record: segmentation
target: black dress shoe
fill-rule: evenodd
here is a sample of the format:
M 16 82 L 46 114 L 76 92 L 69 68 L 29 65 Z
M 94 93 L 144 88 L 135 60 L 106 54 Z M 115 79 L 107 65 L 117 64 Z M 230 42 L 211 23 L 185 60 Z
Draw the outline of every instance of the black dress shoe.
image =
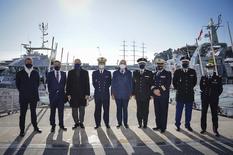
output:
M 180 127 L 176 127 L 178 128 L 175 130 L 179 132 L 180 131 Z
M 80 123 L 76 124 L 72 127 L 73 130 L 77 128 L 78 126 L 79 128 L 79 124 Z
M 147 127 L 147 125 L 144 125 L 143 128 L 146 129 Z
M 207 131 L 203 130 L 199 133 L 203 134 Z
M 142 125 L 139 125 L 138 128 L 142 128 Z
M 156 128 L 151 128 L 156 131 L 160 129 L 159 127 L 154 127 Z
M 85 127 L 83 123 L 80 123 L 80 126 L 83 130 Z
M 24 137 L 25 135 L 25 134 L 22 130 L 19 135 L 20 137 Z
M 129 128 L 128 124 L 123 125 L 126 127 L 124 128 Z
M 60 126 L 60 129 L 64 131 L 67 131 L 67 128 L 63 127 L 65 126 Z
M 97 129 L 101 126 L 98 125 L 93 128 L 96 129 Z
M 110 125 L 106 125 L 106 128 L 110 129 Z
M 161 130 L 161 133 L 165 133 L 166 130 Z
M 216 131 L 215 134 L 216 137 L 220 137 L 220 135 L 218 131 Z
M 52 127 L 51 130 L 51 132 L 55 132 L 55 127 Z
M 186 129 L 191 132 L 194 130 L 189 126 L 187 126 Z
M 39 128 L 35 128 L 34 131 L 38 133 L 42 133 L 42 132 Z
M 123 125 L 119 124 L 115 127 L 119 128 Z

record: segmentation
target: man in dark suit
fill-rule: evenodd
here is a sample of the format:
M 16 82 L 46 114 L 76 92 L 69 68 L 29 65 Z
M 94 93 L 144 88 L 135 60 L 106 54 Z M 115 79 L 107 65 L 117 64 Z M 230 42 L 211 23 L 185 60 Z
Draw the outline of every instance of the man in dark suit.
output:
M 20 131 L 20 135 L 22 138 L 25 134 L 25 120 L 26 114 L 28 107 L 28 105 L 30 105 L 31 117 L 31 122 L 34 128 L 34 131 L 38 133 L 39 133 L 43 132 L 38 128 L 37 123 L 36 107 L 39 100 L 39 94 L 38 89 L 40 84 L 40 80 L 39 73 L 33 69 L 32 59 L 30 58 L 26 58 L 25 60 L 25 64 L 24 69 L 16 73 L 16 86 L 19 92 L 20 113 L 19 121 Z
M 153 128 L 153 130 L 160 130 L 162 134 L 163 133 L 165 132 L 167 124 L 168 107 L 169 103 L 169 94 L 171 82 L 171 73 L 170 71 L 166 71 L 164 68 L 165 61 L 164 60 L 159 58 L 160 59 L 156 59 L 157 69 L 153 76 L 153 84 L 151 88 L 153 93 L 154 99 L 154 105 L 156 120 L 156 128 Z
M 103 105 L 104 114 L 103 115 L 103 119 L 107 128 L 110 128 L 109 123 L 109 115 L 110 97 L 109 88 L 111 85 L 111 72 L 106 70 L 105 67 L 106 61 L 107 61 L 104 57 L 100 57 L 99 59 L 98 57 L 98 63 L 99 69 L 93 72 L 92 77 L 92 82 L 95 90 L 94 91 L 95 109 L 94 115 L 96 124 L 95 130 L 101 126 L 101 111 Z
M 220 136 L 218 132 L 218 112 L 219 106 L 218 108 L 219 101 L 219 97 L 223 91 L 222 80 L 221 76 L 216 75 L 216 72 L 214 72 L 214 64 L 211 62 L 210 62 L 206 65 L 207 71 L 207 75 L 202 76 L 201 80 L 200 81 L 201 99 L 202 103 L 202 107 L 201 112 L 202 110 L 201 117 L 201 127 L 202 129 L 201 134 L 205 134 L 207 125 L 206 121 L 207 113 L 209 105 L 211 110 L 213 126 L 213 130 L 216 136 L 218 137 Z
M 55 61 L 54 64 L 54 70 L 48 73 L 47 76 L 47 81 L 49 94 L 50 106 L 51 111 L 50 114 L 50 125 L 52 126 L 51 131 L 52 133 L 53 131 L 54 133 L 56 124 L 55 123 L 55 119 L 56 109 L 58 109 L 59 124 L 60 128 L 61 129 L 65 131 L 68 129 L 64 127 L 63 117 L 64 115 L 64 110 L 65 94 L 65 90 L 64 90 L 66 83 L 66 73 L 62 71 L 60 71 L 61 66 L 61 62 L 59 61 Z
M 176 122 L 175 124 L 177 128 L 177 131 L 180 131 L 180 127 L 181 123 L 180 124 L 183 108 L 185 104 L 185 129 L 186 127 L 189 131 L 193 131 L 190 124 L 192 112 L 192 107 L 194 100 L 194 87 L 195 87 L 197 83 L 197 79 L 196 72 L 194 69 L 189 68 L 189 64 L 190 58 L 187 56 L 185 56 L 180 59 L 182 62 L 182 67 L 181 69 L 177 69 L 174 73 L 173 82 L 174 89 L 176 90 L 176 103 L 177 101 L 176 108 Z
M 121 60 L 120 62 L 119 69 L 115 71 L 114 71 L 113 75 L 112 84 L 112 90 L 111 88 L 112 94 L 112 98 L 115 99 L 117 107 L 117 119 L 118 123 L 117 128 L 118 128 L 122 126 L 122 116 L 125 128 L 129 128 L 128 123 L 128 102 L 132 95 L 132 75 L 131 71 L 128 70 L 126 66 L 126 62 L 125 60 Z
M 75 63 L 74 68 L 68 72 L 67 84 L 66 88 L 66 92 L 68 96 L 68 99 L 72 108 L 72 114 L 75 124 L 73 128 L 74 129 L 78 127 L 79 125 L 81 128 L 85 128 L 83 122 L 84 122 L 85 108 L 86 105 L 90 95 L 90 88 L 88 71 L 85 70 L 81 68 L 81 61 L 80 59 L 76 59 L 74 63 Z
M 139 70 L 135 70 L 133 73 L 133 94 L 135 97 L 137 105 L 137 116 L 139 127 L 140 129 L 142 126 L 142 122 L 143 124 L 143 128 L 147 128 L 148 117 L 149 111 L 149 105 L 150 99 L 152 95 L 151 91 L 152 79 L 153 75 L 152 72 L 146 69 L 145 70 L 147 60 L 144 58 L 139 58 L 137 61 L 139 65 Z

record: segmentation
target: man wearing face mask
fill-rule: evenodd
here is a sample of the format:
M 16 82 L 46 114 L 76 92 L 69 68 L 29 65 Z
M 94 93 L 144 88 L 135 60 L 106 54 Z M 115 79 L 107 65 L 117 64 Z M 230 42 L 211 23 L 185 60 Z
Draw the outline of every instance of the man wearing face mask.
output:
M 39 73 L 35 70 L 33 69 L 32 60 L 31 58 L 26 58 L 25 60 L 25 64 L 24 69 L 16 73 L 16 86 L 19 92 L 20 115 L 19 120 L 20 131 L 20 135 L 22 138 L 25 134 L 25 120 L 26 114 L 28 107 L 28 105 L 30 105 L 31 117 L 31 122 L 34 128 L 34 131 L 38 133 L 39 133 L 43 132 L 38 128 L 37 123 L 37 118 L 36 111 L 37 103 L 39 100 L 39 94 L 38 89 L 40 84 L 40 80 Z
M 176 119 L 175 117 L 176 122 L 175 124 L 177 128 L 177 131 L 180 131 L 180 127 L 181 123 L 180 123 L 182 115 L 183 108 L 185 105 L 185 128 L 192 132 L 193 130 L 191 127 L 190 123 L 191 119 L 193 102 L 194 102 L 194 87 L 195 87 L 197 83 L 197 79 L 196 72 L 194 69 L 189 68 L 189 64 L 190 58 L 187 56 L 185 56 L 180 59 L 182 63 L 182 67 L 181 69 L 177 69 L 174 73 L 173 82 L 174 89 L 176 90 Z
M 169 103 L 169 94 L 171 82 L 171 73 L 170 71 L 166 71 L 164 68 L 165 61 L 163 59 L 159 58 L 154 62 L 157 64 L 157 71 L 154 73 L 153 78 L 153 83 L 151 88 L 153 93 L 154 99 L 154 105 L 156 120 L 156 126 L 158 126 L 152 129 L 154 130 L 160 130 L 162 134 L 163 133 L 165 132 L 167 124 L 168 105 Z
M 222 82 L 222 78 L 215 73 L 214 70 L 215 65 L 211 62 L 210 62 L 206 65 L 207 73 L 206 75 L 201 77 L 200 83 L 201 95 L 202 107 L 201 112 L 202 110 L 201 117 L 201 127 L 202 129 L 201 134 L 204 134 L 206 131 L 207 123 L 206 125 L 206 120 L 208 108 L 208 106 L 210 106 L 211 112 L 212 117 L 213 129 L 214 132 L 217 137 L 220 136 L 218 132 L 218 111 L 219 97 L 221 94 L 223 90 Z
M 105 66 L 107 59 L 103 58 L 105 57 L 101 57 L 97 59 L 99 68 L 97 69 L 99 70 L 94 71 L 92 75 L 92 82 L 95 90 L 94 91 L 95 109 L 94 115 L 96 124 L 95 130 L 101 126 L 101 114 L 102 106 L 104 111 L 103 115 L 103 119 L 107 128 L 110 128 L 109 123 L 109 112 L 110 100 L 110 96 L 109 89 L 111 85 L 111 72 L 106 70 L 105 67 Z
M 148 117 L 149 111 L 149 104 L 151 96 L 151 90 L 150 90 L 152 82 L 152 72 L 146 69 L 145 68 L 147 60 L 144 58 L 139 58 L 137 61 L 139 65 L 139 70 L 135 70 L 133 73 L 133 94 L 135 97 L 137 105 L 137 117 L 139 126 L 137 127 L 142 128 L 142 122 L 143 124 L 143 128 L 147 128 Z
M 74 63 L 74 69 L 73 69 L 68 72 L 68 76 L 67 81 L 66 91 L 70 105 L 72 108 L 72 116 L 75 123 L 73 129 L 75 129 L 80 126 L 81 128 L 85 128 L 83 122 L 84 124 L 85 107 L 87 104 L 90 94 L 90 88 L 88 71 L 82 69 L 81 65 L 81 61 L 80 59 L 76 59 Z
M 119 69 L 113 72 L 112 87 L 111 91 L 112 95 L 112 98 L 115 99 L 117 107 L 117 119 L 118 123 L 117 128 L 121 127 L 122 125 L 122 116 L 125 128 L 129 128 L 128 123 L 128 102 L 132 95 L 132 73 L 126 67 L 126 62 L 125 60 L 121 60 L 119 65 Z
M 61 66 L 61 62 L 59 61 L 54 61 L 54 70 L 48 73 L 47 76 L 47 82 L 49 94 L 50 106 L 50 125 L 52 126 L 51 131 L 52 133 L 53 131 L 54 133 L 56 124 L 55 123 L 55 119 L 56 109 L 58 109 L 59 124 L 60 128 L 61 129 L 65 131 L 68 129 L 64 127 L 64 120 L 63 122 L 64 112 L 65 95 L 65 91 L 66 79 L 66 73 L 62 71 L 60 71 Z

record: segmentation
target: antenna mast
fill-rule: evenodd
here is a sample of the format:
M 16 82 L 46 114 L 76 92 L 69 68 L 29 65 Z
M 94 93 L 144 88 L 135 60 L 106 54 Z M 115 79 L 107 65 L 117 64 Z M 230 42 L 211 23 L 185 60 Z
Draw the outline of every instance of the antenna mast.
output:
M 46 32 L 48 28 L 48 23 L 45 24 L 43 21 L 40 25 L 39 23 L 39 29 L 40 29 L 42 33 L 42 38 L 41 36 L 42 42 L 42 48 L 46 47 L 45 46 L 45 43 L 49 42 L 47 41 L 49 40 L 45 40 L 45 36 L 46 36 L 49 34 L 47 33 Z

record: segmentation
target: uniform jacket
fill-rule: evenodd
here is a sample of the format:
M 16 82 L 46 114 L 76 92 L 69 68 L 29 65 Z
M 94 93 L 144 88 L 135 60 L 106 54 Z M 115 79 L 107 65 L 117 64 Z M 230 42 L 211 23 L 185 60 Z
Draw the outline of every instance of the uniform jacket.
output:
M 143 73 L 141 74 L 140 75 L 140 70 L 135 70 L 133 73 L 133 95 L 135 95 L 136 99 L 139 100 L 149 100 L 151 95 L 151 90 L 153 74 L 151 71 L 145 69 Z
M 193 102 L 194 100 L 194 88 L 197 83 L 197 79 L 196 72 L 194 69 L 188 68 L 188 71 L 186 72 L 185 73 L 183 69 L 178 69 L 174 72 L 173 83 L 174 89 L 176 89 L 176 101 L 181 102 Z
M 112 87 L 111 91 L 115 98 L 118 99 L 129 99 L 132 94 L 133 89 L 132 86 L 132 75 L 131 71 L 130 71 L 126 69 L 124 74 L 119 71 L 121 70 L 114 71 L 113 76 L 112 83 Z
M 159 74 L 157 70 L 153 75 L 153 80 L 152 89 L 152 93 L 155 89 L 159 89 L 161 94 L 160 98 L 161 97 L 169 98 L 170 87 L 171 83 L 171 73 L 170 71 L 166 71 L 164 68 Z M 155 94 L 154 96 L 156 97 Z
M 87 103 L 86 102 L 85 96 L 88 95 L 89 97 L 90 93 L 90 88 L 88 72 L 85 70 L 81 69 L 79 70 L 73 69 L 68 72 L 67 82 L 66 89 L 66 91 L 67 95 L 71 95 L 70 106 L 73 107 L 86 106 Z
M 201 95 L 201 99 L 205 101 L 207 100 L 210 101 L 214 101 L 218 102 L 219 98 L 219 97 L 221 94 L 223 90 L 222 82 L 222 78 L 221 77 L 216 75 L 215 73 L 214 75 L 210 77 L 206 76 L 202 76 L 200 82 Z
M 61 78 L 60 76 L 60 81 L 57 80 L 55 74 L 56 71 L 52 71 L 47 74 L 47 81 L 49 94 L 50 104 L 63 103 L 65 102 L 65 92 L 64 88 L 65 90 L 66 80 L 66 73 L 62 71 L 60 71 L 61 75 L 60 73 Z
M 97 70 L 92 73 L 92 82 L 94 89 L 95 87 L 94 94 L 94 98 L 97 99 L 105 99 L 109 100 L 110 96 L 109 89 L 111 85 L 111 72 L 106 70 L 102 71 L 104 72 L 102 73 L 101 74 L 99 70 Z
M 38 101 L 39 101 L 39 94 L 38 90 L 40 82 L 40 80 L 39 73 L 35 70 L 32 71 L 29 78 L 27 73 L 24 69 L 16 73 L 16 86 L 19 92 L 19 101 L 20 103 L 29 102 L 34 103 Z

